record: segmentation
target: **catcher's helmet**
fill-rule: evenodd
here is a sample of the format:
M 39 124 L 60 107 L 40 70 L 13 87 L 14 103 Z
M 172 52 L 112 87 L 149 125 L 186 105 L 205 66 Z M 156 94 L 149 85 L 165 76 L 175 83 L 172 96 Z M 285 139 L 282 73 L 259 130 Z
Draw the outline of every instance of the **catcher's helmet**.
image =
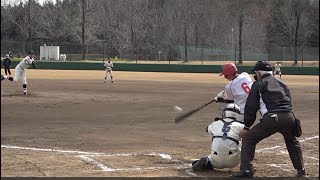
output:
M 224 75 L 225 76 L 229 77 L 233 75 L 238 71 L 237 68 L 234 63 L 227 63 L 223 65 L 222 68 L 220 76 Z
M 233 103 L 229 103 L 231 104 L 227 104 L 222 110 L 221 114 L 223 118 L 228 118 L 237 119 L 235 120 L 239 119 L 240 113 L 241 113 L 240 111 L 240 107 L 237 105 Z
M 252 69 L 253 72 L 261 70 L 259 71 L 272 71 L 272 67 L 268 62 L 264 61 L 257 61 L 253 68 Z

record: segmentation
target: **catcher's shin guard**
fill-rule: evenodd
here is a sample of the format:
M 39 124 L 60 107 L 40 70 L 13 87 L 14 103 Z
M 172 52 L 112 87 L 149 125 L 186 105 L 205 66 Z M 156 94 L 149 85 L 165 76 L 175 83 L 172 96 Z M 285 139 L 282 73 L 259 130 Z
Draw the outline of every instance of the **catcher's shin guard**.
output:
M 203 157 L 198 160 L 193 162 L 192 165 L 192 169 L 195 171 L 212 170 L 213 170 L 213 167 L 208 158 L 209 157 Z

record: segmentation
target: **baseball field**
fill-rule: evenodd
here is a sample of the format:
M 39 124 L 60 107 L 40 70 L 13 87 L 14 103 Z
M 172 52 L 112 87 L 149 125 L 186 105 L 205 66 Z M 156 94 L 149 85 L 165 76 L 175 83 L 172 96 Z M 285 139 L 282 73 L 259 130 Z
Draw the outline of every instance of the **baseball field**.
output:
M 228 176 L 239 170 L 239 166 L 232 169 L 219 170 L 207 172 L 194 172 L 191 168 L 192 160 L 210 154 L 211 138 L 205 131 L 206 127 L 220 114 L 220 109 L 224 104 L 214 103 L 179 124 L 174 124 L 174 118 L 178 113 L 172 108 L 176 105 L 187 111 L 208 102 L 223 89 L 228 81 L 216 74 L 168 73 L 114 72 L 114 83 L 108 82 L 104 84 L 104 71 L 32 70 L 27 70 L 28 96 L 23 96 L 22 84 L 2 80 L 1 90 L 1 176 L 69 176 L 73 177 L 94 176 L 140 177 L 187 176 Z M 289 76 L 283 75 L 282 80 L 287 83 L 291 91 L 295 115 L 302 121 L 303 134 L 300 139 L 307 174 L 312 177 L 319 177 L 319 76 Z M 288 177 L 296 174 L 286 149 L 283 138 L 280 134 L 276 134 L 258 143 L 254 163 L 257 170 L 255 176 L 262 177 Z

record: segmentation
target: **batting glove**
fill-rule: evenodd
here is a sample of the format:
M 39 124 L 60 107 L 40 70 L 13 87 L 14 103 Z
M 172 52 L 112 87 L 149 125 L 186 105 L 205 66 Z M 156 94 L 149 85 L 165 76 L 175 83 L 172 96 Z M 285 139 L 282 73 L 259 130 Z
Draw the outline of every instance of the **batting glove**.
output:
M 219 98 L 223 98 L 224 95 L 224 91 L 220 91 L 222 92 L 218 93 L 216 97 Z

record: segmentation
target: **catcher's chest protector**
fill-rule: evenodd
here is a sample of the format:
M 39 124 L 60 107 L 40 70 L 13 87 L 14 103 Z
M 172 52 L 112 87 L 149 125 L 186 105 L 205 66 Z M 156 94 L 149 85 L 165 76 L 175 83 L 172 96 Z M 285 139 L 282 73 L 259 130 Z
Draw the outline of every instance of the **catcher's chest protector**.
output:
M 222 119 L 218 119 L 224 123 L 224 124 L 221 131 L 223 132 L 223 135 L 221 136 L 214 136 L 213 135 L 212 140 L 215 138 L 222 138 L 223 140 L 228 139 L 229 139 L 237 143 L 238 145 L 239 143 L 239 141 L 238 140 L 231 137 L 228 137 L 228 133 L 230 130 L 230 126 L 228 126 L 234 122 L 236 121 L 227 122 Z

